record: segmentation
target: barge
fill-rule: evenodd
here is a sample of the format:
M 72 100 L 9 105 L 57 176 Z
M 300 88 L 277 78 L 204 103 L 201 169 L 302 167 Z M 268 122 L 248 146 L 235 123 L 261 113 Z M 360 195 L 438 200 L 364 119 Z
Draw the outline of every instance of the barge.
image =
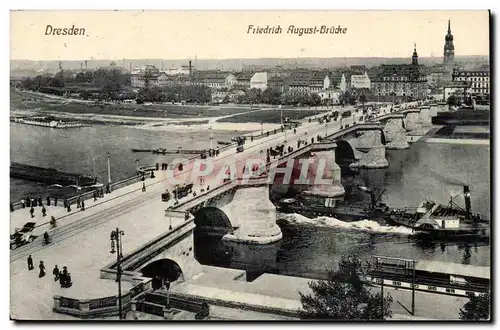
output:
M 455 296 L 466 297 L 472 294 L 477 296 L 489 292 L 490 288 L 490 276 L 491 272 L 490 267 L 424 260 L 414 260 L 382 256 L 373 256 L 367 264 L 361 275 L 362 280 L 372 285 L 392 287 L 397 289 L 421 291 L 425 292 Z
M 371 202 L 369 205 L 362 206 L 346 204 L 343 199 L 311 196 L 303 194 L 299 194 L 294 198 L 287 198 L 280 200 L 277 206 L 278 211 L 285 213 L 296 213 L 308 217 L 313 217 L 324 216 L 333 217 L 342 221 L 349 222 L 358 221 L 367 219 L 372 220 L 381 220 L 389 218 L 390 214 L 388 205 L 380 202 L 383 192 L 378 196 L 370 189 L 364 186 L 357 186 L 360 190 L 370 194 Z
M 35 118 L 31 119 L 27 118 L 14 118 L 10 121 L 14 122 L 28 125 L 44 127 L 60 129 L 73 128 L 78 128 L 87 126 L 82 123 L 76 122 L 67 122 L 59 120 L 44 118 Z
M 55 184 L 63 186 L 90 187 L 97 184 L 97 178 L 92 178 L 94 177 L 79 174 L 63 172 L 52 168 L 46 168 L 11 162 L 10 169 L 10 176 L 13 178 L 39 182 L 53 185 Z

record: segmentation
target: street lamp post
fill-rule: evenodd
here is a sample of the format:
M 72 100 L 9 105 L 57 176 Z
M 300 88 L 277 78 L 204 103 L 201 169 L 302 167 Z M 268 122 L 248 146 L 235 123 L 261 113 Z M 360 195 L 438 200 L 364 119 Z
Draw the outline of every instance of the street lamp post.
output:
M 212 127 L 211 125 L 209 129 L 210 131 L 210 149 L 213 149 L 213 138 L 212 131 Z
M 108 184 L 111 185 L 111 180 L 110 163 L 110 154 L 108 151 L 107 156 L 107 162 L 108 178 Z
M 121 264 L 123 256 L 122 251 L 122 241 L 121 236 L 124 236 L 124 231 L 117 228 L 110 233 L 111 247 L 110 253 L 114 254 L 116 252 L 117 254 L 117 276 L 116 281 L 118 284 L 118 288 L 119 320 L 123 319 L 122 297 L 121 288 L 121 279 L 122 271 Z M 116 246 L 116 250 L 115 249 Z

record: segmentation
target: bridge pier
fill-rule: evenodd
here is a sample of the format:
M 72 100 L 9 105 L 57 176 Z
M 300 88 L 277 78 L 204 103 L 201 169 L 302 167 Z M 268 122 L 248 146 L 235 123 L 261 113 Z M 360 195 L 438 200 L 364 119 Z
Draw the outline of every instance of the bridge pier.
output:
M 432 126 L 432 122 L 430 112 L 430 107 L 428 106 L 423 106 L 419 108 L 420 110 L 419 118 L 420 118 L 421 125 L 425 127 Z
M 430 104 L 429 109 L 429 115 L 431 118 L 437 116 L 438 110 L 439 109 L 438 104 Z
M 384 168 L 388 166 L 388 162 L 385 156 L 385 146 L 382 142 L 382 132 L 381 128 L 376 130 L 369 130 L 361 131 L 359 137 L 349 140 L 349 142 L 355 151 L 356 162 L 352 163 L 349 167 L 366 168 Z
M 407 131 L 412 131 L 419 130 L 420 128 L 420 118 L 419 111 L 408 111 L 407 109 L 405 121 L 405 126 Z
M 302 193 L 305 195 L 321 197 L 335 197 L 345 195 L 345 190 L 341 183 L 341 168 L 336 164 L 335 153 L 336 144 L 333 142 L 324 142 L 322 143 L 317 143 L 313 145 L 311 151 L 314 155 L 313 157 L 314 161 L 310 163 L 315 165 L 314 177 L 309 182 L 309 187 Z M 320 181 L 326 181 L 324 183 Z
M 236 222 L 238 226 L 233 233 L 226 234 L 222 239 L 224 240 L 252 244 L 267 244 L 276 242 L 282 239 L 282 233 L 280 228 L 276 223 L 276 208 L 269 199 L 269 188 L 266 176 L 262 178 L 255 178 L 248 179 L 248 183 L 241 183 L 238 187 L 230 204 L 226 206 L 226 209 L 230 209 L 233 216 L 237 217 L 237 220 L 230 219 L 234 227 Z
M 386 146 L 385 144 L 386 149 L 405 149 L 409 148 L 409 144 L 408 144 L 406 135 L 406 131 L 404 127 L 403 116 L 400 118 L 392 118 L 388 120 L 384 127 L 384 132 L 386 139 Z

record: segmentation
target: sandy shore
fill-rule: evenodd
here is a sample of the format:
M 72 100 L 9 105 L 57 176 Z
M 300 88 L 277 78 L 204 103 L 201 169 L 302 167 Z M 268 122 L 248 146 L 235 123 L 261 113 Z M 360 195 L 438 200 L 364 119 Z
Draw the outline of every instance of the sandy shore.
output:
M 430 138 L 426 139 L 426 142 L 433 143 L 438 143 L 457 144 L 478 145 L 489 145 L 491 141 L 484 139 L 458 139 L 438 138 Z

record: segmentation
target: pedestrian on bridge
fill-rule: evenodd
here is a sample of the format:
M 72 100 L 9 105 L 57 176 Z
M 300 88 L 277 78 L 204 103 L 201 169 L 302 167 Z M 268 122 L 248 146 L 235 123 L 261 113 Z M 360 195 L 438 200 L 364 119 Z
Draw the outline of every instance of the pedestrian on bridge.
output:
M 154 171 L 151 171 L 151 179 L 154 179 L 155 178 Z
M 142 192 L 146 192 L 146 187 L 144 182 L 143 181 Z
M 160 170 L 159 169 L 159 163 L 156 163 L 156 171 Z
M 93 195 L 94 201 L 97 201 L 97 190 L 94 190 Z
M 32 206 L 30 209 L 31 218 L 34 218 L 34 209 Z
M 81 206 L 81 200 L 80 196 L 78 196 L 77 201 L 77 208 L 80 208 Z
M 81 211 L 84 211 L 85 209 L 85 205 L 84 200 L 82 200 L 81 205 Z
M 30 254 L 27 259 L 28 269 L 30 271 L 34 269 L 33 262 L 33 260 Z
M 29 195 L 26 199 L 26 205 L 27 207 L 31 207 L 31 199 Z
M 53 228 L 57 227 L 57 222 L 54 216 L 51 216 L 51 218 L 50 222 L 51 228 Z
M 60 270 L 59 270 L 57 265 L 56 264 L 53 270 L 54 280 L 55 281 L 57 282 L 59 280 L 60 274 Z
M 68 213 L 71 212 L 71 208 L 70 203 L 67 203 L 67 211 Z
M 47 206 L 50 206 L 50 199 L 49 195 L 46 199 L 47 203 Z
M 54 198 L 54 206 L 57 206 L 58 198 L 56 195 Z
M 33 199 L 31 205 L 34 207 L 38 206 L 37 205 L 37 199 Z
M 40 261 L 39 267 L 40 271 L 39 274 L 39 278 L 40 278 L 44 277 L 46 273 L 45 272 L 45 267 L 43 261 Z
M 45 217 L 46 215 L 46 210 L 45 206 L 42 206 L 41 213 L 42 211 L 42 217 Z

